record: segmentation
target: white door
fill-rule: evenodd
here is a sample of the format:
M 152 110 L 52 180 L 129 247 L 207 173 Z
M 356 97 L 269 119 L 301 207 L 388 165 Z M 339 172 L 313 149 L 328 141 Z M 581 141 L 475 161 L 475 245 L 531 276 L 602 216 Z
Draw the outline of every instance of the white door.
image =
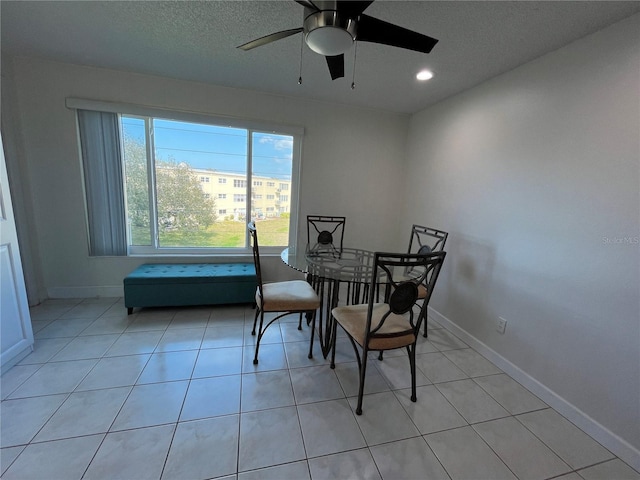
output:
M 33 335 L 24 279 L 11 200 L 2 139 L 0 134 L 0 154 L 1 158 L 0 177 L 0 368 L 3 373 L 32 350 L 33 342 Z

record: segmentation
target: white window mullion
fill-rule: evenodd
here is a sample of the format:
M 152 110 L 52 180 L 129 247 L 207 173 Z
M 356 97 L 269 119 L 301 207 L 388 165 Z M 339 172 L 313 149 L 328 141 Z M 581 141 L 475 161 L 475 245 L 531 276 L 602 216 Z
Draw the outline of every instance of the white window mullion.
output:
M 151 236 L 154 248 L 158 249 L 159 243 L 157 200 L 156 172 L 155 169 L 155 148 L 153 128 L 153 119 L 149 117 L 145 117 L 145 129 L 147 152 L 147 168 L 149 191 L 149 209 Z
M 253 130 L 247 130 L 247 163 L 246 161 L 247 169 L 246 177 L 247 181 L 247 195 L 246 193 L 247 203 L 246 207 L 247 209 L 247 215 L 246 219 L 248 222 L 252 220 L 252 164 L 253 156 L 252 152 L 253 138 Z M 249 245 L 249 238 L 248 229 L 245 232 L 245 245 L 248 249 Z

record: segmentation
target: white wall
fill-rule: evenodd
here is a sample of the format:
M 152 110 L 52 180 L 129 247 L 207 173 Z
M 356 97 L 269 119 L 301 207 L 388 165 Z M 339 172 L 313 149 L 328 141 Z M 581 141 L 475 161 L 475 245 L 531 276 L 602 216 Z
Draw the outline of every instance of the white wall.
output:
M 237 116 L 304 127 L 299 239 L 306 243 L 306 214 L 345 215 L 348 219 L 345 242 L 372 248 L 388 248 L 396 230 L 383 223 L 371 223 L 370 218 L 395 220 L 392 193 L 399 191 L 403 171 L 397 164 L 403 162 L 408 116 L 297 99 L 150 76 L 49 62 L 27 58 L 10 58 L 3 54 L 2 98 L 8 108 L 2 110 L 3 127 L 15 154 L 12 159 L 24 194 L 16 202 L 21 202 L 28 219 L 29 248 L 24 250 L 30 258 L 39 258 L 32 276 L 41 280 L 37 298 L 42 299 L 51 296 L 87 296 L 121 294 L 123 277 L 134 268 L 150 258 L 92 258 L 88 256 L 83 190 L 74 111 L 65 108 L 65 98 L 71 97 L 127 103 L 221 115 Z M 266 261 L 265 275 L 268 279 L 283 278 L 292 273 L 277 257 Z M 388 195 L 381 195 L 381 187 L 387 188 Z
M 635 16 L 525 65 L 411 117 L 405 188 L 412 196 L 402 217 L 401 232 L 408 232 L 413 221 L 449 231 L 448 256 L 431 304 L 435 315 L 452 322 L 521 371 L 542 392 L 545 386 L 571 405 L 562 408 L 583 423 L 587 416 L 603 426 L 605 440 L 627 452 L 627 460 L 640 466 L 640 164 L 640 16 Z M 498 334 L 494 326 L 499 315 L 509 320 L 505 335 Z

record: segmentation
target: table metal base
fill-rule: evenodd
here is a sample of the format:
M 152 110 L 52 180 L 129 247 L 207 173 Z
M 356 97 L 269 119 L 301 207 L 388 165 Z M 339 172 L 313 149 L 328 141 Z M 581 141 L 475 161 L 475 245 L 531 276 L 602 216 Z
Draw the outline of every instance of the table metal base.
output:
M 331 313 L 333 309 L 341 303 L 341 299 L 345 299 L 347 305 L 365 303 L 368 301 L 369 284 L 332 279 L 309 275 L 308 280 L 320 298 L 320 306 L 316 316 L 316 322 L 318 338 L 323 356 L 326 360 L 331 350 L 336 332 L 335 323 L 335 319 Z

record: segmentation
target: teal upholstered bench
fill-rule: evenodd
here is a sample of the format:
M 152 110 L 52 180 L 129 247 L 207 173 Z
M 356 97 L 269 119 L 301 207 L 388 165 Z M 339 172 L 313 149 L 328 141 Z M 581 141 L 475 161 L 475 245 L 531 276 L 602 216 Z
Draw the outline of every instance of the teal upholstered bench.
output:
M 129 314 L 137 307 L 154 307 L 249 303 L 254 302 L 257 285 L 257 279 L 254 264 L 235 263 L 231 264 L 143 264 L 124 278 L 124 301 Z

